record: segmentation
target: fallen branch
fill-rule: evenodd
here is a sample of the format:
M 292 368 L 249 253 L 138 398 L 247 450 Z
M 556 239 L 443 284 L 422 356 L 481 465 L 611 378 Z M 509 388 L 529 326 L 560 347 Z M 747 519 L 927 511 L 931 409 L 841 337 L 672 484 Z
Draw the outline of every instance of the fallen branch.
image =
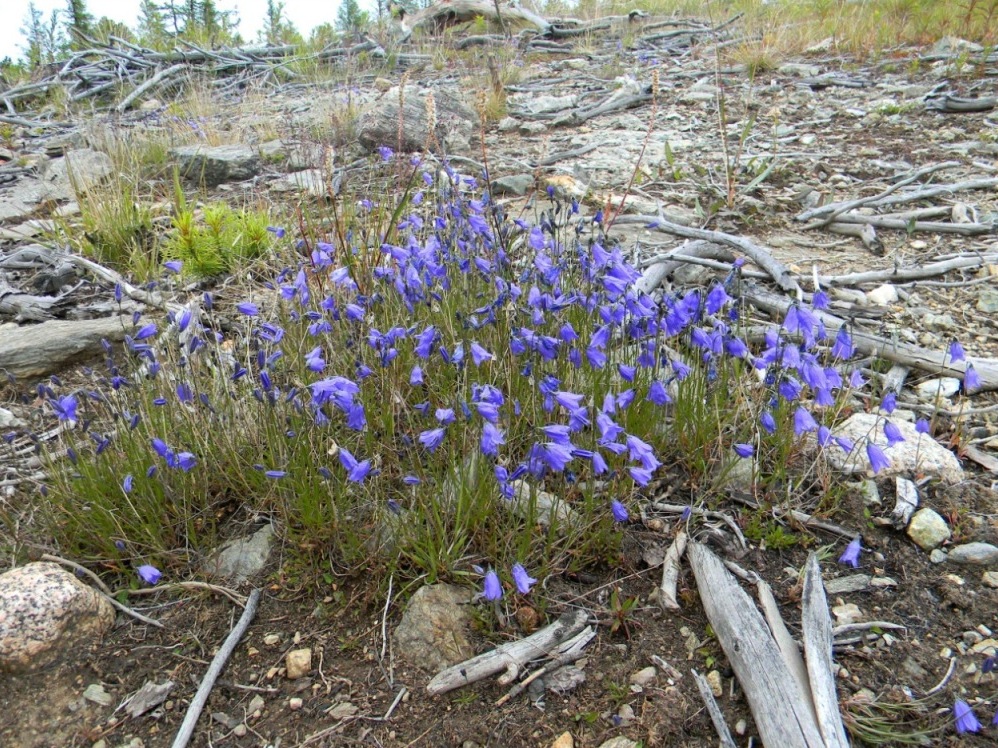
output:
M 891 340 L 857 329 L 852 329 L 852 338 L 854 346 L 861 354 L 873 356 L 931 373 L 937 376 L 951 376 L 963 379 L 968 363 L 972 363 L 981 381 L 980 387 L 969 392 L 998 390 L 998 359 L 968 357 L 966 362 L 953 362 L 945 352 L 930 351 L 914 345 Z M 784 316 L 793 302 L 763 289 L 754 287 L 745 291 L 744 298 L 758 308 L 780 316 Z M 815 314 L 824 324 L 828 330 L 836 330 L 847 321 L 821 310 L 816 310 Z
M 732 247 L 743 253 L 770 276 L 783 291 L 796 294 L 800 292 L 799 285 L 787 268 L 773 257 L 770 252 L 747 239 L 722 232 L 683 226 L 660 217 L 644 215 L 624 215 L 617 219 L 617 225 L 640 223 L 662 232 L 691 239 L 696 239 Z
M 721 748 L 738 748 L 727 726 L 720 708 L 715 699 L 707 680 L 694 669 L 690 669 L 693 677 L 715 729 L 719 737 Z
M 680 568 L 680 560 L 685 551 L 688 538 L 687 532 L 680 529 L 666 554 L 663 563 L 662 579 L 658 591 L 658 602 L 663 609 L 670 610 L 680 610 L 676 592 Z
M 810 552 L 806 567 L 802 600 L 802 631 L 811 698 L 816 714 L 818 726 L 827 748 L 850 748 L 839 708 L 832 657 L 832 626 L 819 564 L 815 552 Z
M 501 706 L 524 691 L 536 679 L 554 671 L 581 658 L 584 652 L 584 647 L 595 637 L 596 633 L 592 626 L 588 626 L 573 638 L 560 645 L 552 656 L 552 660 L 516 685 L 496 702 L 495 706 Z
M 787 667 L 766 624 L 748 596 L 724 567 L 720 559 L 704 546 L 694 542 L 689 546 L 689 558 L 707 617 L 745 693 L 761 739 L 765 745 L 810 748 L 823 748 L 824 743 L 805 696 Z
M 446 669 L 434 676 L 426 687 L 429 695 L 438 695 L 468 685 L 505 670 L 505 674 L 499 680 L 504 685 L 512 682 L 517 676 L 521 667 L 526 663 L 550 651 L 582 630 L 590 615 L 584 610 L 568 611 L 557 621 L 521 640 L 504 644 L 493 650 Z
M 189 707 L 182 724 L 172 744 L 172 748 L 185 748 L 192 737 L 195 726 L 207 701 L 214 684 L 235 648 L 255 616 L 261 595 L 261 589 L 255 589 L 250 594 L 245 608 L 239 620 L 228 636 L 211 663 Z

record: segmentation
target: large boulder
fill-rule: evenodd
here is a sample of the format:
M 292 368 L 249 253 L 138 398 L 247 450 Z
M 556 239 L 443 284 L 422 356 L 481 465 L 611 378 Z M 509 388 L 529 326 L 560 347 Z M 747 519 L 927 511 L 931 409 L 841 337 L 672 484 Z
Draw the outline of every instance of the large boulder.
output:
M 358 137 L 360 144 L 372 151 L 382 146 L 409 152 L 422 151 L 425 147 L 438 152 L 441 146 L 449 153 L 468 154 L 479 141 L 479 118 L 476 112 L 466 104 L 457 92 L 442 88 L 433 89 L 435 121 L 435 143 L 430 137 L 428 109 L 428 90 L 414 86 L 406 86 L 404 90 L 404 104 L 401 117 L 401 143 L 399 143 L 400 109 L 399 86 L 391 89 L 364 111 L 360 118 Z
M 228 182 L 236 182 L 249 179 L 257 175 L 260 169 L 259 155 L 251 147 L 244 145 L 227 145 L 219 146 L 193 145 L 172 148 L 170 153 L 177 162 L 181 172 L 186 178 L 199 182 L 211 187 Z
M 57 201 L 76 199 L 76 195 L 85 191 L 109 177 L 113 168 L 111 160 L 107 154 L 90 149 L 79 149 L 70 151 L 64 156 L 50 162 L 44 172 L 43 179 L 45 187 L 44 198 Z
M 78 654 L 81 649 L 100 639 L 113 625 L 115 615 L 112 605 L 97 592 L 54 563 L 36 562 L 19 567 L 0 575 L 0 672 L 16 674 L 36 671 Z
M 854 442 L 855 448 L 848 455 L 833 445 L 821 451 L 824 457 L 834 468 L 849 473 L 864 473 L 872 470 L 866 449 L 869 440 L 882 448 L 890 461 L 890 465 L 879 473 L 880 477 L 921 473 L 937 477 L 949 485 L 964 481 L 964 473 L 956 456 L 928 435 L 919 433 L 911 423 L 897 419 L 892 420 L 905 440 L 889 448 L 883 432 L 884 418 L 875 414 L 856 413 L 834 429 L 834 436 L 848 438 Z

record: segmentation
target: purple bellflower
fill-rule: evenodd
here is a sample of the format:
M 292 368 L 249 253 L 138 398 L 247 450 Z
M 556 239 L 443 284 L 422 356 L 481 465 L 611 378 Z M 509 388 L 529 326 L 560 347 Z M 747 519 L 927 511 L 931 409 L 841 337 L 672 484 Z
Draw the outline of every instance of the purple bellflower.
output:
M 160 581 L 162 574 L 156 567 L 147 564 L 139 566 L 137 570 L 138 575 L 142 581 L 149 585 L 155 585 Z
M 537 579 L 530 577 L 522 564 L 517 563 L 512 566 L 512 574 L 517 588 L 520 593 L 525 595 L 529 593 L 532 586 L 537 583 Z
M 839 564 L 849 565 L 857 569 L 859 565 L 859 558 L 861 550 L 861 539 L 858 535 L 848 545 L 838 560 Z
M 975 733 L 981 729 L 981 725 L 970 706 L 964 700 L 956 699 L 953 709 L 953 715 L 955 722 L 955 728 L 958 734 Z

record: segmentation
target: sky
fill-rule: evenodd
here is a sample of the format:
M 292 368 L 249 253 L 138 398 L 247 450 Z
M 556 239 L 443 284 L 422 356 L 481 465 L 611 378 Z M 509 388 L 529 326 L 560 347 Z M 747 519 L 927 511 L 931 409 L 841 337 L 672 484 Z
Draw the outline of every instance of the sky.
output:
M 21 48 L 25 42 L 20 30 L 26 20 L 29 0 L 0 0 L 0 60 L 8 56 L 15 60 L 23 56 Z M 311 29 L 325 22 L 334 23 L 339 1 L 321 2 L 314 0 L 284 0 L 285 15 L 306 37 Z M 241 20 L 238 30 L 247 41 L 256 41 L 258 31 L 262 28 L 267 4 L 266 0 L 217 0 L 216 4 L 220 10 L 237 10 Z M 88 11 L 96 18 L 106 16 L 134 28 L 137 24 L 140 0 L 87 0 Z M 44 12 L 46 20 L 52 9 L 65 9 L 67 0 L 35 0 L 35 6 Z M 362 9 L 374 3 L 361 0 Z

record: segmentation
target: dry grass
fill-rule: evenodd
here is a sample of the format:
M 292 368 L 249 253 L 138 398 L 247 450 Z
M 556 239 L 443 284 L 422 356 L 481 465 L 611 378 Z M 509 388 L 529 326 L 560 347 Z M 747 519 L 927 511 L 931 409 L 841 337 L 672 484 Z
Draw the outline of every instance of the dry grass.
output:
M 746 0 L 591 0 L 582 0 L 574 8 L 558 0 L 547 4 L 549 14 L 569 13 L 586 18 L 596 18 L 613 14 L 625 14 L 635 6 L 658 16 L 697 17 L 720 22 L 740 13 L 744 14 L 743 27 L 748 33 L 759 38 L 758 46 L 770 55 L 799 53 L 827 39 L 833 40 L 835 50 L 863 56 L 885 52 L 903 45 L 928 45 L 945 36 L 956 36 L 990 46 L 998 44 L 998 0 L 956 0 L 952 3 L 933 0 Z

